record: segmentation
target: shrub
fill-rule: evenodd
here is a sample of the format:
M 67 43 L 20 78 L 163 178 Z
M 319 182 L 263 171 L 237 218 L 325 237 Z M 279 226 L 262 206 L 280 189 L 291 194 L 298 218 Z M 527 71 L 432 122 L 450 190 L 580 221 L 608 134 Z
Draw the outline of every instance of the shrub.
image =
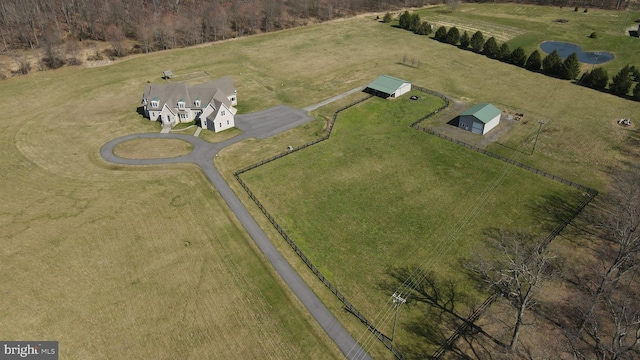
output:
M 406 11 L 400 15 L 399 18 L 399 27 L 406 30 L 409 30 L 410 26 L 410 18 L 411 16 L 408 11 Z
M 588 10 L 586 7 L 583 12 L 586 13 L 588 12 Z
M 592 32 L 589 36 L 589 37 L 594 39 L 598 37 L 597 36 L 596 32 Z
M 392 20 L 392 16 L 388 11 L 384 16 L 382 20 L 383 23 L 390 23 Z
M 574 12 L 578 12 L 579 8 L 577 6 L 574 8 Z

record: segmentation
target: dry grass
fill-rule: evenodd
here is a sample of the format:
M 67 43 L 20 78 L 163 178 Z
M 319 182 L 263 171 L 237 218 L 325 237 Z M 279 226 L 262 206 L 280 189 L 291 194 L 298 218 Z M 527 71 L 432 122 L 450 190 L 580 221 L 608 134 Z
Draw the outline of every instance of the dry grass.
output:
M 533 121 L 514 125 L 513 131 L 499 138 L 504 145 L 517 146 L 537 127 L 536 119 L 546 119 L 535 154 L 523 161 L 569 179 L 602 189 L 606 181 L 606 172 L 616 163 L 630 160 L 637 131 L 618 127 L 612 120 L 639 112 L 637 103 L 582 88 L 495 61 L 364 18 L 359 18 L 198 47 L 128 57 L 108 66 L 92 68 L 66 68 L 0 81 L 0 94 L 6 113 L 2 120 L 0 174 L 2 181 L 0 212 L 2 251 L 0 274 L 3 279 L 0 339 L 35 338 L 60 340 L 63 358 L 154 357 L 178 358 L 188 354 L 197 359 L 214 353 L 221 357 L 324 358 L 336 355 L 336 350 L 279 281 L 198 169 L 189 165 L 131 168 L 106 163 L 98 156 L 101 145 L 116 137 L 137 132 L 160 132 L 160 126 L 142 119 L 135 111 L 146 83 L 160 83 L 163 69 L 179 73 L 206 71 L 213 77 L 231 75 L 238 89 L 241 113 L 283 103 L 300 108 L 369 82 L 383 72 L 473 103 L 487 101 L 526 113 Z M 251 139 L 222 151 L 215 162 L 228 180 L 234 170 L 319 136 L 325 124 L 324 117 L 340 105 L 334 104 L 317 112 L 318 121 L 262 141 Z M 359 337 L 363 327 L 335 301 L 282 242 L 275 242 L 348 329 Z M 403 55 L 422 60 L 421 69 L 398 65 Z M 254 208 L 250 208 L 273 239 L 279 239 Z M 382 359 L 389 355 L 375 344 L 372 353 Z M 153 156 L 138 147 L 135 156 Z M 210 142 L 224 137 L 204 135 Z M 500 153 L 501 144 L 488 147 Z M 25 104 L 37 104 L 25 112 Z
M 134 139 L 118 144 L 114 149 L 114 154 L 122 158 L 137 159 L 143 159 L 166 158 L 179 157 L 187 154 L 192 151 L 193 147 L 191 143 L 182 140 L 166 139 Z

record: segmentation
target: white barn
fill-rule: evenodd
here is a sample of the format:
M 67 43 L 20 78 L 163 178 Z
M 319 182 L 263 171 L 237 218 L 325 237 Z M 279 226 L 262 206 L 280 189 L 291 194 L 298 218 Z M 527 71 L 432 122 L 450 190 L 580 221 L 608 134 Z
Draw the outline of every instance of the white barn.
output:
M 405 80 L 386 75 L 381 75 L 375 80 L 369 84 L 365 90 L 365 92 L 378 96 L 385 98 L 396 98 L 410 91 L 411 89 L 411 83 Z
M 489 103 L 477 104 L 460 114 L 458 127 L 477 134 L 484 135 L 499 124 L 501 114 L 501 110 Z

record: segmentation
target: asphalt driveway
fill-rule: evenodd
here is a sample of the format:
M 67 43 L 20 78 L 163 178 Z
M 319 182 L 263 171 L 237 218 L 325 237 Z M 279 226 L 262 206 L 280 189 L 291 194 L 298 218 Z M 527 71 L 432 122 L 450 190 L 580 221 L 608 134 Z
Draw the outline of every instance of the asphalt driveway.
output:
M 236 116 L 236 125 L 244 133 L 220 143 L 209 143 L 197 137 L 181 134 L 146 133 L 129 135 L 112 140 L 105 144 L 100 151 L 102 157 L 109 162 L 126 165 L 151 165 L 186 162 L 197 164 L 204 172 L 254 241 L 271 263 L 280 276 L 347 358 L 352 359 L 372 359 L 367 353 L 343 327 L 278 251 L 215 167 L 212 158 L 225 147 L 251 137 L 264 139 L 313 120 L 303 111 L 282 105 L 256 113 Z M 163 139 L 178 139 L 190 142 L 194 148 L 189 154 L 175 158 L 151 159 L 127 159 L 114 156 L 113 149 L 117 144 L 134 139 L 144 138 Z

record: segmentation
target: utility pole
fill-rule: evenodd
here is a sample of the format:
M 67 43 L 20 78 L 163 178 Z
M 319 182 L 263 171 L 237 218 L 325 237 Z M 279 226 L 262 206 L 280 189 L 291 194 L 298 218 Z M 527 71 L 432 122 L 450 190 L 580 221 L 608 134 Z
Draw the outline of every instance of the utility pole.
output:
M 393 341 L 395 336 L 395 332 L 398 314 L 400 305 L 406 303 L 406 298 L 402 298 L 401 296 L 396 293 L 395 292 L 392 296 L 393 302 L 395 305 L 395 311 L 396 309 L 395 315 L 392 333 L 391 341 Z
M 539 127 L 534 144 L 530 155 L 533 155 L 538 139 L 541 129 L 542 125 L 547 123 L 545 122 L 540 120 L 539 122 L 538 120 L 539 126 Z

